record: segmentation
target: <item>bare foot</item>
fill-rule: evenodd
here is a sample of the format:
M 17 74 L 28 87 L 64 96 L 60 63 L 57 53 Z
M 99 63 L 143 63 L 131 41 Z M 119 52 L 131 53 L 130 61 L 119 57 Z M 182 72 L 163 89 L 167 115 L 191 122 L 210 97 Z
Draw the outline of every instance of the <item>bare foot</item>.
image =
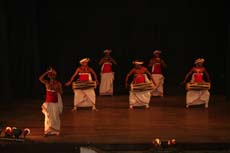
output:
M 77 111 L 77 107 L 75 107 L 71 110 L 72 112 Z
M 60 134 L 60 132 L 54 132 L 50 133 L 44 134 L 44 137 L 55 136 L 59 136 Z
M 97 111 L 99 110 L 95 107 L 93 107 L 92 109 L 93 111 Z
M 61 136 L 60 132 L 57 132 L 56 134 L 57 136 Z

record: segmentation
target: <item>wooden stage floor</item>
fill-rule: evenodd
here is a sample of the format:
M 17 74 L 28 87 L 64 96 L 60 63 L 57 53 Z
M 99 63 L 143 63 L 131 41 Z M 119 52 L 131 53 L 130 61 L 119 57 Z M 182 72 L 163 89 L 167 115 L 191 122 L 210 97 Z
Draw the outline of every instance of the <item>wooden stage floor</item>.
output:
M 128 110 L 128 95 L 104 96 L 97 96 L 97 107 L 100 111 L 92 111 L 89 109 L 80 109 L 76 112 L 71 112 L 73 101 L 73 95 L 63 96 L 64 110 L 61 118 L 62 122 L 61 126 L 62 136 L 43 137 L 43 122 L 44 118 L 40 107 L 43 101 L 42 99 L 38 99 L 18 101 L 8 104 L 3 104 L 0 108 L 0 121 L 6 126 L 14 126 L 20 128 L 25 128 L 27 127 L 31 129 L 31 133 L 27 138 L 33 142 L 50 143 L 69 143 L 88 144 L 92 143 L 97 144 L 130 144 L 151 143 L 154 138 L 159 138 L 163 141 L 174 138 L 179 142 L 184 143 L 230 143 L 230 103 L 226 101 L 223 96 L 211 96 L 209 108 L 205 109 L 203 105 L 190 107 L 189 110 L 185 108 L 185 96 L 167 96 L 163 98 L 153 97 L 151 99 L 150 109 L 139 108 L 132 110 Z

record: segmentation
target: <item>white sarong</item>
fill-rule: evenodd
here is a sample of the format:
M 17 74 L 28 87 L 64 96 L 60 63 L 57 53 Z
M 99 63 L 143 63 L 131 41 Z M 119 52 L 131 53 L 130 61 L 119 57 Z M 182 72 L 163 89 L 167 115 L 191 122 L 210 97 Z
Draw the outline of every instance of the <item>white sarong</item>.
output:
M 151 91 L 141 91 L 139 92 L 133 91 L 128 92 L 130 93 L 129 96 L 129 106 L 133 107 L 134 106 L 147 106 L 148 108 L 150 100 L 151 96 Z M 145 82 L 150 82 L 150 81 L 146 75 L 145 73 Z
M 132 106 L 148 106 L 150 101 L 151 94 L 150 91 L 135 92 L 131 91 L 130 90 L 129 101 L 129 105 Z
M 206 109 L 208 106 L 210 94 L 211 93 L 207 90 L 198 90 L 200 91 L 194 90 L 189 90 L 188 92 L 187 90 L 186 99 L 186 105 L 187 107 L 191 105 L 196 105 L 205 104 Z
M 95 106 L 96 102 L 96 97 L 95 93 L 94 88 L 90 89 L 86 89 L 84 90 L 78 89 L 74 89 L 74 106 L 79 107 L 88 107 Z
M 198 105 L 205 104 L 205 107 L 208 108 L 208 105 L 210 96 L 210 92 L 207 90 L 189 90 L 188 92 L 187 90 L 186 99 L 186 107 L 189 107 L 191 105 Z M 195 81 L 194 74 L 195 76 L 195 72 L 192 76 L 191 82 L 194 82 Z
M 113 84 L 114 76 L 114 72 L 109 72 L 111 73 L 101 73 L 101 78 L 99 90 L 99 94 L 102 95 L 113 95 Z
M 74 91 L 74 106 L 77 107 L 88 107 L 95 106 L 96 102 L 96 96 L 94 88 L 89 88 L 91 89 L 76 89 L 72 90 Z M 88 73 L 89 77 L 90 82 L 92 79 L 91 75 L 92 74 Z
M 164 76 L 161 74 L 152 74 L 152 78 L 153 78 L 156 84 L 155 86 L 154 84 L 154 89 L 151 93 L 152 96 L 163 96 L 164 92 L 163 90 L 164 80 Z
M 63 105 L 61 96 L 58 92 L 58 102 L 54 103 L 55 102 L 44 102 L 42 106 L 42 111 L 45 116 L 44 127 L 44 134 L 57 134 L 57 132 L 60 132 L 60 128 L 61 124 L 60 117 L 61 114 L 63 109 Z

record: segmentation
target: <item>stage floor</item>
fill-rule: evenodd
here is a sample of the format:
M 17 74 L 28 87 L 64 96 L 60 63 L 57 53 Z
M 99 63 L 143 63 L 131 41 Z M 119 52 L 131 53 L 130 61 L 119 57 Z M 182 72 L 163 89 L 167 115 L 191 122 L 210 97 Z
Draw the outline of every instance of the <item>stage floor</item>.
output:
M 223 96 L 211 96 L 209 108 L 205 109 L 203 105 L 197 106 L 193 106 L 188 109 L 185 108 L 185 96 L 165 96 L 164 98 L 156 97 L 152 97 L 151 100 L 150 109 L 138 108 L 131 110 L 128 109 L 128 95 L 106 96 L 97 96 L 97 107 L 100 111 L 92 111 L 89 109 L 80 109 L 76 112 L 71 112 L 73 104 L 73 95 L 63 96 L 64 110 L 61 119 L 62 121 L 61 126 L 62 136 L 43 137 L 43 123 L 44 117 L 41 111 L 42 99 L 24 100 L 23 101 L 19 100 L 13 103 L 6 104 L 4 103 L 0 108 L 0 121 L 6 126 L 14 126 L 20 128 L 31 128 L 31 133 L 27 138 L 33 142 L 52 143 L 59 143 L 96 144 L 138 144 L 151 143 L 154 138 L 159 138 L 163 141 L 174 138 L 179 142 L 184 143 L 230 143 L 230 103 L 226 101 Z

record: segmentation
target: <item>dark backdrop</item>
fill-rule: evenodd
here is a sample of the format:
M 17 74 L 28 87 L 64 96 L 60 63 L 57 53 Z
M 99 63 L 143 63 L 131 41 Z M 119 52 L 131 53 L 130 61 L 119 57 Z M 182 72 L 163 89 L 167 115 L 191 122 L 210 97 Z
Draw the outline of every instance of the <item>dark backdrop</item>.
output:
M 132 60 L 137 59 L 145 60 L 145 66 L 151 57 L 153 50 L 158 49 L 162 50 L 162 56 L 169 67 L 164 72 L 166 77 L 165 84 L 166 95 L 184 94 L 184 87 L 179 86 L 185 75 L 191 67 L 196 58 L 201 57 L 206 59 L 205 65 L 210 73 L 212 81 L 212 94 L 223 94 L 227 96 L 229 92 L 228 88 L 229 84 L 227 78 L 229 75 L 229 34 L 228 7 L 225 1 L 206 2 L 201 0 L 175 0 L 155 1 L 153 0 L 137 2 L 133 1 L 123 1 L 122 3 L 93 1 L 94 2 L 86 1 L 82 2 L 72 1 L 63 1 L 23 0 L 19 1 L 15 0 L 2 0 L 0 5 L 1 9 L 1 32 L 1 65 L 2 97 L 3 101 L 9 101 L 16 98 L 34 98 L 41 97 L 44 92 L 44 87 L 39 83 L 38 78 L 40 74 L 44 72 L 49 65 L 54 66 L 58 72 L 58 79 L 64 83 L 71 77 L 81 58 L 87 57 L 91 58 L 90 66 L 94 68 L 99 77 L 99 67 L 97 63 L 103 54 L 103 50 L 107 48 L 112 48 L 112 55 L 117 61 L 119 65 L 114 68 L 116 73 L 115 84 L 115 94 L 129 93 L 124 87 L 124 80 L 127 73 L 132 67 Z M 70 87 L 64 87 L 65 94 L 72 94 Z

